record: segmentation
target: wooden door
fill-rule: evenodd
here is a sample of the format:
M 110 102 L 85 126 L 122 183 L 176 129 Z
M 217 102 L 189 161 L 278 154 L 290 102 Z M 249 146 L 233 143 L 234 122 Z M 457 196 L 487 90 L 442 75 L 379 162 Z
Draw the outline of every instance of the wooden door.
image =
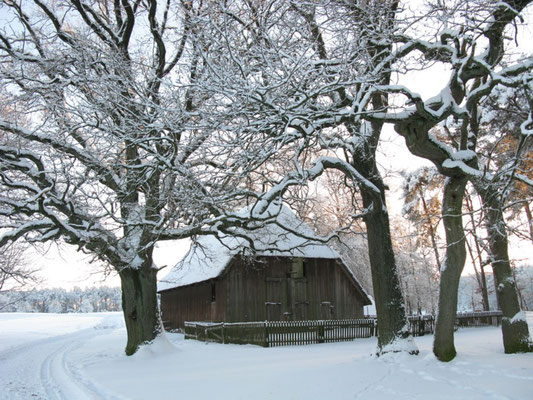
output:
M 308 308 L 309 304 L 307 292 L 307 278 L 300 278 L 298 279 L 290 279 L 291 282 L 290 287 L 290 294 L 292 313 L 292 320 L 308 320 Z
M 270 320 L 279 321 L 285 318 L 282 318 L 284 310 L 283 303 L 286 296 L 286 285 L 283 278 L 266 278 L 266 299 L 265 303 L 266 311 L 266 319 Z

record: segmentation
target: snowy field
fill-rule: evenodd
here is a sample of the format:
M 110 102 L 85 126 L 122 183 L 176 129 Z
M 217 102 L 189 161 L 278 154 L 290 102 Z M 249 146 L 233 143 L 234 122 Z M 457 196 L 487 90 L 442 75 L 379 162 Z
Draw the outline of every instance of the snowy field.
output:
M 0 399 L 245 399 L 470 399 L 533 399 L 533 354 L 504 355 L 502 350 L 500 329 L 496 328 L 474 328 L 458 330 L 455 343 L 460 356 L 446 364 L 436 361 L 431 352 L 432 336 L 417 338 L 416 342 L 421 351 L 419 356 L 393 354 L 378 358 L 371 355 L 376 345 L 376 339 L 361 339 L 353 342 L 270 348 L 236 345 L 208 344 L 184 340 L 181 334 L 167 334 L 169 341 L 161 340 L 143 348 L 133 357 L 124 356 L 125 333 L 121 313 L 81 314 L 0 314 Z M 533 313 L 529 313 L 528 320 L 533 332 Z

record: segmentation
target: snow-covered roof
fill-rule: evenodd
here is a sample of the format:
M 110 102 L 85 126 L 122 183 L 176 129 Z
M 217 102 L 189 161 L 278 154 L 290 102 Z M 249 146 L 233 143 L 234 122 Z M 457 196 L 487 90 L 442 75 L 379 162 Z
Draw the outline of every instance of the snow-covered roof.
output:
M 271 205 L 265 213 L 275 217 L 275 221 L 250 233 L 255 247 L 255 256 L 280 256 L 329 259 L 337 259 L 341 257 L 326 244 L 307 239 L 292 232 L 296 232 L 307 237 L 313 237 L 313 231 L 298 218 L 288 207 Z M 183 259 L 158 283 L 158 290 L 160 291 L 196 283 L 215 278 L 221 274 L 235 255 L 246 252 L 247 247 L 245 239 L 232 236 L 204 236 L 197 239 Z

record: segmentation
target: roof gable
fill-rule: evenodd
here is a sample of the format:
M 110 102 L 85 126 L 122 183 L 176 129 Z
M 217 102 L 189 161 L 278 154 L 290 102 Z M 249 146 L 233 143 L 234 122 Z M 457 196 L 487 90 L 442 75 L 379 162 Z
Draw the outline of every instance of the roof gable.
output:
M 255 255 L 262 256 L 277 256 L 330 259 L 340 259 L 339 255 L 326 244 L 310 240 L 296 234 L 310 237 L 314 236 L 312 230 L 300 220 L 296 216 L 290 209 L 285 206 L 273 205 L 264 212 L 275 218 L 274 222 L 258 229 L 250 234 L 255 247 Z M 218 277 L 228 265 L 235 255 L 248 252 L 245 239 L 232 236 L 222 235 L 218 237 L 212 236 L 204 236 L 197 239 L 183 259 L 158 283 L 158 291 L 189 285 Z M 254 209 L 247 211 L 252 213 Z

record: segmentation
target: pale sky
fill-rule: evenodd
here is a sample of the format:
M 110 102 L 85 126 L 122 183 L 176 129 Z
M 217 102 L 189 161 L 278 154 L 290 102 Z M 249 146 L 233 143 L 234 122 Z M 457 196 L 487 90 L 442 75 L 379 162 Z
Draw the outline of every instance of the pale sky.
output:
M 120 280 L 116 273 L 112 273 L 106 277 L 102 271 L 101 263 L 89 264 L 91 258 L 83 253 L 77 252 L 74 246 L 63 244 L 60 247 L 52 243 L 44 256 L 34 251 L 31 251 L 28 258 L 32 265 L 41 270 L 40 274 L 44 280 L 42 287 L 62 287 L 68 289 L 77 286 L 81 288 L 103 285 L 110 286 L 120 286 Z M 179 262 L 189 248 L 189 240 L 181 240 L 179 241 L 173 241 L 159 242 L 156 246 L 154 253 L 154 261 L 157 266 L 161 267 L 167 265 L 165 269 L 161 270 L 158 276 L 164 276 L 170 268 Z

